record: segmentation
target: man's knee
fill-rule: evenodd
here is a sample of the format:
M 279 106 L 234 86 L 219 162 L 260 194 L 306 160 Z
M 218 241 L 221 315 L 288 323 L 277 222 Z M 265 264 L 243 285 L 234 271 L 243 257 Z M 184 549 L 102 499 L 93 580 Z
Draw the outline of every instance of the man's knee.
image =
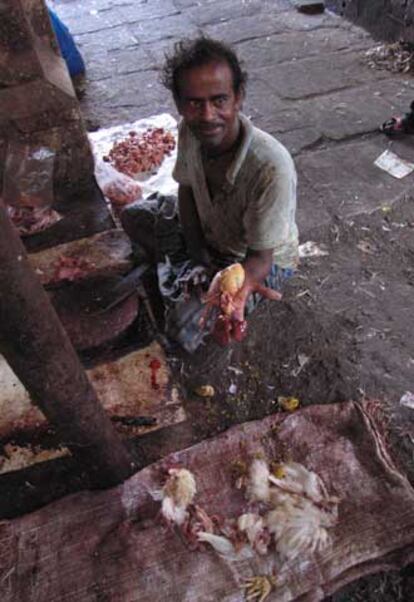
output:
M 120 217 L 122 227 L 133 243 L 136 243 L 142 246 L 150 258 L 155 254 L 156 248 L 155 223 L 156 217 L 152 212 L 140 207 L 130 206 L 132 207 L 126 207 L 122 212 Z
M 126 207 L 122 212 L 120 218 L 122 227 L 128 235 L 134 242 L 138 240 L 142 233 L 149 230 L 153 232 L 155 217 L 149 212 L 136 207 Z

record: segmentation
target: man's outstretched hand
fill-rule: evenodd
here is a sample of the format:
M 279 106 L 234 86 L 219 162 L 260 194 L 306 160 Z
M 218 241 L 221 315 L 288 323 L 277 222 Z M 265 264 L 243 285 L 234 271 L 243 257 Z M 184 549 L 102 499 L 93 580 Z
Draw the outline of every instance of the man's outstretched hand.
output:
M 269 288 L 253 280 L 246 274 L 245 282 L 241 289 L 236 294 L 233 299 L 234 309 L 232 315 L 233 320 L 242 321 L 246 318 L 244 317 L 246 304 L 250 295 L 254 293 L 258 293 L 265 298 L 272 300 L 281 300 L 282 294 L 279 292 Z
M 281 300 L 281 294 L 265 286 L 256 280 L 256 271 L 251 274 L 240 264 L 234 264 L 216 274 L 204 299 L 206 309 L 200 325 L 204 325 L 211 310 L 215 305 L 219 311 L 212 333 L 217 342 L 224 346 L 228 344 L 233 340 L 242 341 L 247 332 L 247 323 L 245 319 L 245 308 L 250 295 L 256 293 L 273 300 Z

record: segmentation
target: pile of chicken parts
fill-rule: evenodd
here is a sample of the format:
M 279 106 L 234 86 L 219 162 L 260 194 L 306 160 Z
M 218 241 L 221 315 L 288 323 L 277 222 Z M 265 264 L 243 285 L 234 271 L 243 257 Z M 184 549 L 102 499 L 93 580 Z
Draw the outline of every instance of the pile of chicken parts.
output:
M 30 206 L 20 207 L 8 206 L 7 208 L 9 216 L 20 235 L 25 236 L 40 232 L 51 226 L 61 219 L 61 217 L 54 209 L 47 207 L 40 207 Z
M 274 553 L 277 564 L 288 563 L 326 549 L 331 540 L 328 530 L 337 523 L 339 498 L 328 495 L 325 485 L 318 475 L 297 462 L 287 462 L 273 466 L 272 471 L 265 459 L 254 459 L 246 473 L 237 479 L 235 487 L 244 489 L 246 500 L 246 512 L 235 518 L 220 519 L 215 516 L 210 516 L 194 502 L 197 491 L 195 476 L 186 468 L 171 468 L 162 491 L 162 514 L 168 525 L 175 527 L 191 548 L 199 549 L 205 544 L 209 544 L 219 556 L 231 562 Z M 259 587 L 255 580 L 248 580 L 252 593 L 251 599 L 257 598 L 264 600 L 274 585 L 270 577 Z
M 128 138 L 115 143 L 107 155 L 102 158 L 106 162 L 110 162 L 118 171 L 127 175 L 133 177 L 141 173 L 150 173 L 157 169 L 163 161 L 165 156 L 170 154 L 175 148 L 175 139 L 173 135 L 162 128 L 150 128 L 140 135 L 134 131 L 129 132 Z

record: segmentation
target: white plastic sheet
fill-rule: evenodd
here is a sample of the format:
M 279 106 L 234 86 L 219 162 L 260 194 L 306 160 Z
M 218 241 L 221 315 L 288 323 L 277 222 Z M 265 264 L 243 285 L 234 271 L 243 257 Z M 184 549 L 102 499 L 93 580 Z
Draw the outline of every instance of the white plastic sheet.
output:
M 167 113 L 163 113 L 133 122 L 99 130 L 88 135 L 91 143 L 95 159 L 95 173 L 99 185 L 99 175 L 102 167 L 103 157 L 108 154 L 114 143 L 127 138 L 130 131 L 136 131 L 138 135 L 143 133 L 149 128 L 161 128 L 173 134 L 177 142 L 177 123 L 173 116 Z M 175 164 L 177 153 L 176 147 L 169 156 L 168 154 L 156 173 L 139 175 L 135 178 L 139 183 L 143 192 L 143 198 L 147 198 L 151 193 L 158 192 L 164 195 L 173 194 L 177 194 L 178 188 L 178 184 L 173 180 L 172 175 L 173 168 Z

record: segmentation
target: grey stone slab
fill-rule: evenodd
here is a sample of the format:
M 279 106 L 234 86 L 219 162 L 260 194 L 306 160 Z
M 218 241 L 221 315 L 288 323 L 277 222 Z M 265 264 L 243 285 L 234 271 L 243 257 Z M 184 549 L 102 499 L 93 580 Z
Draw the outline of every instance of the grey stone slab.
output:
M 130 25 L 130 29 L 134 36 L 142 43 L 147 43 L 159 40 L 175 38 L 178 39 L 185 37 L 194 36 L 201 32 L 194 23 L 192 23 L 186 16 L 180 15 L 162 18 L 156 21 L 143 21 Z
M 80 34 L 92 33 L 97 31 L 110 29 L 113 27 L 123 24 L 124 20 L 119 8 L 114 8 L 107 10 L 94 10 L 76 14 L 70 17 L 63 14 L 59 13 L 60 18 L 62 19 L 69 28 L 73 35 Z
M 174 38 L 170 38 L 166 40 L 157 40 L 151 43 L 145 44 L 145 49 L 149 56 L 150 56 L 154 66 L 154 68 L 161 69 L 164 63 L 166 53 L 171 53 L 173 50 L 174 44 L 177 40 Z
M 90 102 L 83 102 L 81 108 L 82 113 L 86 121 L 86 124 L 93 124 L 93 131 L 100 127 L 108 127 L 131 122 L 165 112 L 174 114 L 174 107 L 167 93 L 163 98 L 159 98 L 155 104 L 153 100 L 148 101 L 144 98 L 137 98 L 137 104 L 118 105 L 114 104 L 103 105 Z
M 254 16 L 244 17 L 239 17 L 236 12 L 232 21 L 227 21 L 219 24 L 206 26 L 202 28 L 204 33 L 209 36 L 230 43 L 234 44 L 238 42 L 250 40 L 279 33 L 283 33 L 284 29 L 282 24 L 280 23 L 277 15 L 273 14 L 259 14 Z
M 278 12 L 274 10 L 264 8 L 251 15 L 242 13 L 238 10 L 234 10 L 232 17 L 228 19 L 225 16 L 223 23 L 217 20 L 215 24 L 207 24 L 203 25 L 203 29 L 208 35 L 234 43 L 244 40 L 248 40 L 266 36 L 278 33 L 285 33 L 290 31 L 303 32 L 308 32 L 323 28 L 340 28 L 348 30 L 354 27 L 340 18 L 328 13 L 321 15 L 310 16 L 297 13 L 293 10 L 282 11 Z
M 177 8 L 182 9 L 188 9 L 188 8 L 200 6 L 201 4 L 205 4 L 205 5 L 214 3 L 217 0 L 174 0 L 174 4 Z
M 395 76 L 385 81 L 375 92 L 383 97 L 389 103 L 389 114 L 387 114 L 383 120 L 384 121 L 392 116 L 401 115 L 409 111 L 410 104 L 414 99 L 414 82 L 410 76 L 409 80 L 406 75 Z
M 240 3 L 236 7 L 233 0 L 223 0 L 206 4 L 202 3 L 198 6 L 189 9 L 186 13 L 193 22 L 199 26 L 214 25 L 224 21 L 232 21 L 235 15 L 239 16 L 254 16 L 264 11 L 266 7 L 264 2 L 257 0 L 250 0 Z
M 124 75 L 115 76 L 108 80 L 104 80 L 91 82 L 87 85 L 84 98 L 82 102 L 91 100 L 98 105 L 104 105 L 113 107 L 129 105 L 134 106 L 140 106 L 151 101 L 155 108 L 159 99 L 167 93 L 159 82 L 159 75 L 158 71 L 148 71 Z
M 349 137 L 360 135 L 365 133 L 378 131 L 379 126 L 385 119 L 383 115 L 387 115 L 388 102 L 380 96 L 373 93 L 372 86 L 362 86 L 357 88 L 343 91 L 308 103 L 310 111 L 314 115 L 319 111 L 318 123 L 323 136 L 332 140 L 339 140 Z
M 153 70 L 156 68 L 153 57 L 147 53 L 142 46 L 138 45 L 129 49 L 109 51 L 97 51 L 92 47 L 83 48 L 82 52 L 86 67 L 87 77 L 88 81 L 95 81 L 110 78 L 119 75 L 129 74 L 141 71 Z
M 133 34 L 129 27 L 125 25 L 111 28 L 110 31 L 106 30 L 99 31 L 86 34 L 80 34 L 75 36 L 76 42 L 82 52 L 84 48 L 94 48 L 98 52 L 102 52 L 114 50 L 120 50 L 134 46 L 138 43 L 138 39 Z
M 344 52 L 342 53 L 331 53 L 287 63 L 279 64 L 276 69 L 269 66 L 255 70 L 254 77 L 259 78 L 266 82 L 271 90 L 283 99 L 298 99 L 323 94 L 352 86 L 356 86 L 369 81 L 373 81 L 388 77 L 388 74 L 371 70 L 363 64 L 359 52 Z
M 320 133 L 319 129 L 311 125 L 291 130 L 284 132 L 280 132 L 269 130 L 268 131 L 285 146 L 294 157 L 301 153 L 305 149 L 317 143 L 320 139 Z
M 289 141 L 287 145 L 295 154 L 319 140 L 334 140 L 338 141 L 378 131 L 379 125 L 391 114 L 389 101 L 383 95 L 382 86 L 397 93 L 401 88 L 405 89 L 402 81 L 395 77 L 390 80 L 377 83 L 376 90 L 372 83 L 319 97 L 293 102 L 282 101 L 276 96 L 270 97 L 263 82 L 252 82 L 248 90 L 244 108 L 246 113 L 252 117 L 257 124 L 277 137 Z
M 319 136 L 331 140 L 341 140 L 377 131 L 383 117 L 387 112 L 387 102 L 379 96 L 372 95 L 372 89 L 368 86 L 361 86 L 356 88 L 348 89 L 321 97 L 297 102 L 284 107 L 279 111 L 272 111 L 271 119 L 273 124 L 270 128 L 273 132 L 287 132 L 310 126 L 317 129 Z
M 247 68 L 258 68 L 292 60 L 292 61 L 325 53 L 339 52 L 345 50 L 365 49 L 373 45 L 370 37 L 359 29 L 355 31 L 349 31 L 333 28 L 321 28 L 309 32 L 305 35 L 298 36 L 296 32 L 280 33 L 274 35 L 261 37 L 253 40 L 239 42 L 235 44 L 235 49 L 240 57 L 244 60 Z
M 284 110 L 288 110 L 291 104 L 279 98 L 271 92 L 265 82 L 258 80 L 248 82 L 246 97 L 243 104 L 243 111 L 253 120 L 261 124 L 259 127 L 268 131 L 277 123 L 277 116 L 281 114 Z
M 349 29 L 353 26 L 340 17 L 328 12 L 318 15 L 306 15 L 293 10 L 280 13 L 279 20 L 281 25 L 284 30 L 303 31 L 310 31 L 324 27 L 340 27 Z
M 146 3 L 147 0 L 73 0 L 69 2 L 62 2 L 58 0 L 54 0 L 51 4 L 50 2 L 51 7 L 65 23 L 69 27 L 74 21 L 89 15 L 93 15 L 97 13 L 108 11 L 115 9 L 124 8 L 131 6 L 135 6 Z
M 122 17 L 125 23 L 133 23 L 139 21 L 143 21 L 157 19 L 162 19 L 166 17 L 180 14 L 180 9 L 177 8 L 171 0 L 151 0 L 148 2 L 137 4 L 133 4 L 119 8 L 119 13 Z M 157 25 L 159 26 L 160 21 Z
M 296 158 L 299 181 L 298 213 L 300 226 L 303 232 L 320 223 L 327 223 L 336 216 L 349 219 L 361 213 L 369 213 L 384 205 L 388 205 L 410 191 L 414 182 L 414 174 L 400 180 L 394 178 L 374 165 L 375 159 L 388 147 L 388 143 L 380 133 L 374 138 L 330 147 L 324 150 L 309 152 Z
M 395 153 L 400 157 L 412 163 L 414 158 L 414 136 L 408 135 L 398 139 L 388 139 L 389 149 Z M 412 180 L 411 183 L 412 186 Z

